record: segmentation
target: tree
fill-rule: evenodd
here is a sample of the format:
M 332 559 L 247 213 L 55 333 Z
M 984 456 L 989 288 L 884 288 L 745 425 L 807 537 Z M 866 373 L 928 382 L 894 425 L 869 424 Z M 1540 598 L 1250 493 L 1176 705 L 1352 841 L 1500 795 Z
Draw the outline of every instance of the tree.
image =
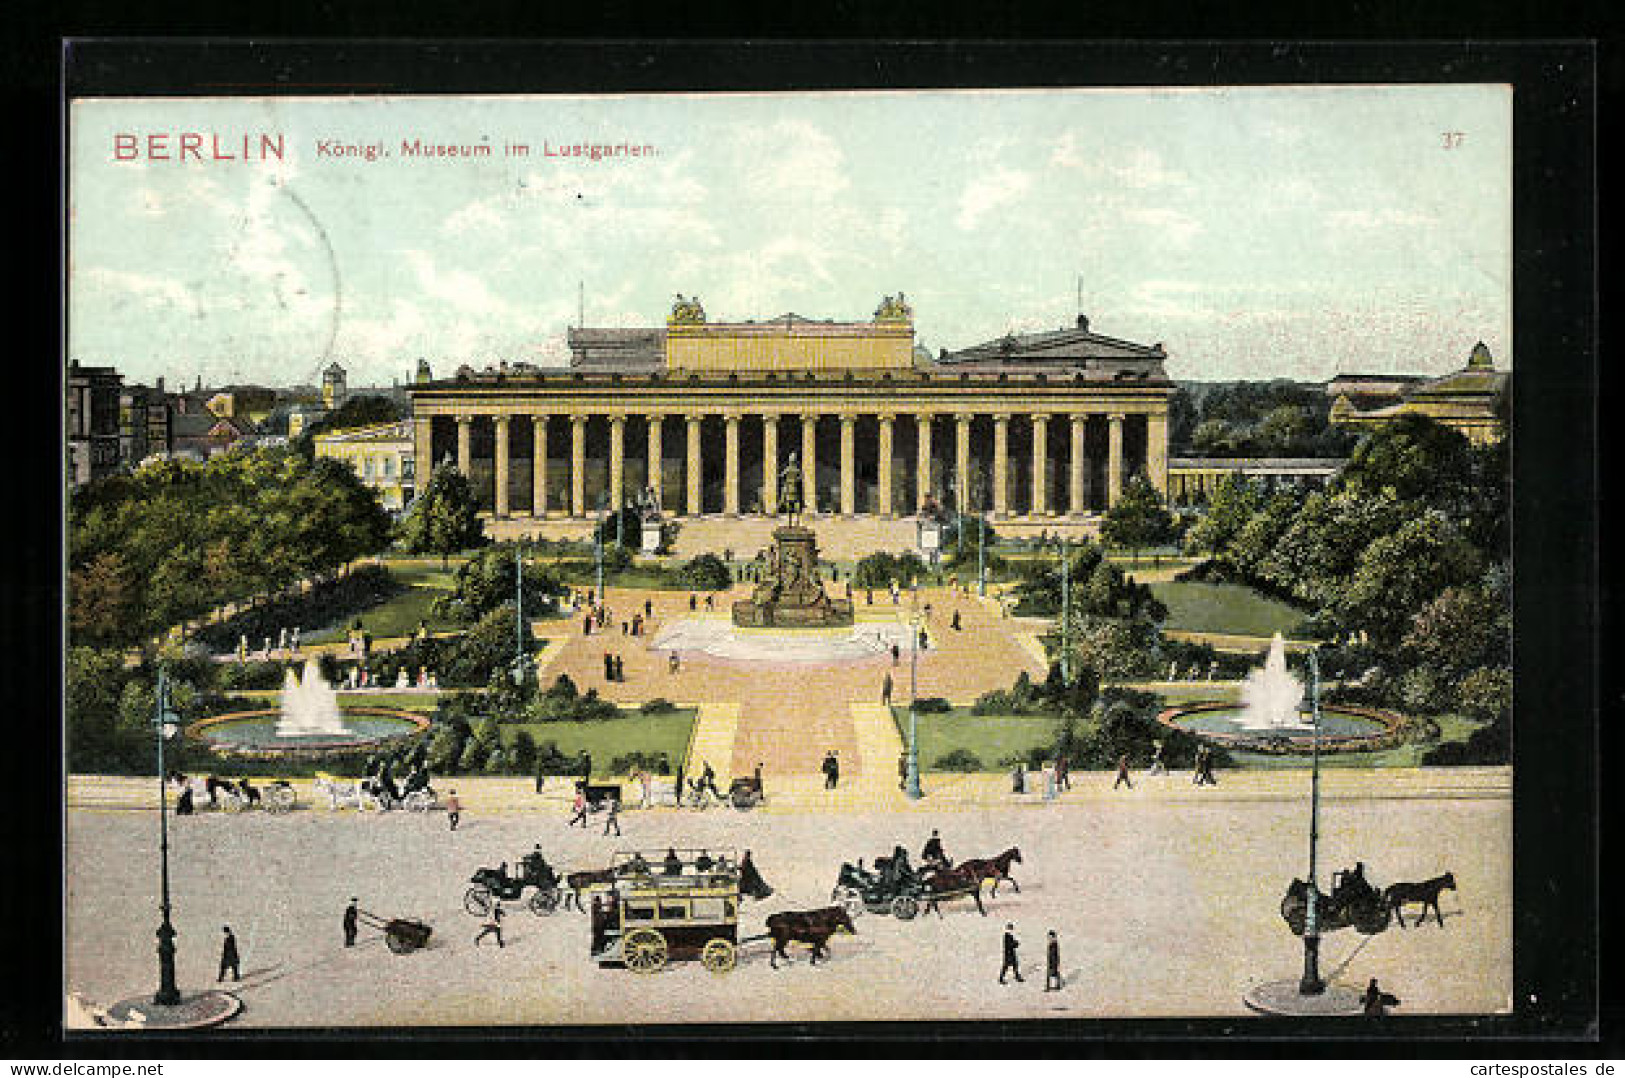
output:
M 1504 666 L 1481 668 L 1470 673 L 1461 681 L 1457 694 L 1460 709 L 1472 718 L 1485 722 L 1504 722 L 1510 717 L 1512 709 L 1513 678 L 1511 668 Z
M 1233 537 L 1222 556 L 1226 561 L 1245 574 L 1254 574 L 1290 525 L 1299 507 L 1299 493 L 1291 487 L 1276 491 Z
M 1265 497 L 1261 487 L 1239 474 L 1230 474 L 1220 481 L 1206 510 L 1186 534 L 1185 548 L 1193 552 L 1222 552 L 1241 530 L 1264 505 Z
M 1472 446 L 1460 432 L 1420 414 L 1406 414 L 1386 424 L 1359 443 L 1336 481 L 1338 486 L 1358 488 L 1372 494 L 1387 487 L 1402 501 L 1418 501 L 1456 517 L 1467 513 L 1479 498 Z
M 1404 524 L 1395 532 L 1382 536 L 1365 549 L 1348 586 L 1333 600 L 1332 607 L 1345 626 L 1366 628 L 1382 647 L 1397 646 L 1417 611 L 1450 585 L 1465 583 L 1482 572 L 1482 557 L 1440 513 L 1431 511 Z
M 1435 668 L 1454 682 L 1480 667 L 1505 665 L 1510 659 L 1511 630 L 1510 611 L 1505 602 L 1493 598 L 1478 587 L 1449 587 L 1417 612 L 1401 644 L 1403 650 L 1417 661 Z
M 409 552 L 439 554 L 444 568 L 451 554 L 482 545 L 485 539 L 478 515 L 474 496 L 465 476 L 451 464 L 444 464 L 435 469 L 428 485 L 400 526 L 401 541 Z
M 517 547 L 513 544 L 499 544 L 488 547 L 474 555 L 456 571 L 454 590 L 436 601 L 436 611 L 465 623 L 477 621 L 494 609 L 513 600 L 515 588 L 515 564 Z M 567 593 L 568 589 L 550 567 L 532 562 L 523 567 L 523 605 L 527 614 L 538 615 L 554 611 L 558 597 Z
M 1103 541 L 1110 545 L 1126 548 L 1136 557 L 1139 549 L 1168 541 L 1172 528 L 1172 518 L 1164 506 L 1161 495 L 1146 477 L 1137 474 L 1125 487 L 1118 502 L 1108 510 L 1102 523 L 1100 533 Z
M 140 629 L 136 614 L 139 589 L 123 556 L 115 551 L 98 554 L 83 568 L 69 573 L 69 624 L 74 640 L 98 646 L 127 644 L 140 637 Z
M 128 675 L 122 657 L 117 651 L 74 646 L 67 655 L 64 705 L 66 746 L 70 770 L 89 771 L 108 766 L 116 755 L 115 728 L 121 698 Z

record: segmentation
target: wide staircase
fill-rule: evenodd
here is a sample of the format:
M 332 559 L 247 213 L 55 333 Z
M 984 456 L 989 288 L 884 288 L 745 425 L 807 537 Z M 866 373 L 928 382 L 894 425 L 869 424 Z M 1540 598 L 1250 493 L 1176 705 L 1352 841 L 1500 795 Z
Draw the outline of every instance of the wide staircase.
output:
M 835 517 L 816 516 L 803 519 L 803 523 L 816 533 L 820 557 L 827 559 L 852 559 L 877 551 L 898 551 L 917 547 L 917 526 L 914 518 L 884 519 L 863 517 L 846 519 Z M 672 544 L 672 553 L 682 557 L 731 549 L 737 558 L 747 559 L 770 544 L 772 531 L 784 523 L 783 519 L 760 516 L 724 517 L 677 518 L 677 533 Z

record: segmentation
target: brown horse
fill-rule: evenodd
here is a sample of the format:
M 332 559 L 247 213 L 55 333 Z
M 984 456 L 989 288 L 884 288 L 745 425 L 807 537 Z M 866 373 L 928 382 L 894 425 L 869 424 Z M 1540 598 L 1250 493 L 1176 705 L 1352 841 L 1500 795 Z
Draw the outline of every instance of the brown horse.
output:
M 927 912 L 935 911 L 941 919 L 939 901 L 967 894 L 974 900 L 979 913 L 986 917 L 987 912 L 983 904 L 980 892 L 983 877 L 967 869 L 965 863 L 954 867 L 937 869 L 925 878 Z
M 989 879 L 994 881 L 992 895 L 996 897 L 998 884 L 1002 881 L 1008 881 L 1020 893 L 1020 886 L 1009 874 L 1011 863 L 1022 863 L 1022 858 L 1019 848 L 1011 847 L 996 857 L 989 859 L 969 859 L 962 861 L 958 868 L 972 873 L 979 883 Z
M 821 955 L 827 956 L 827 943 L 830 937 L 839 931 L 855 934 L 855 928 L 849 914 L 838 905 L 809 911 L 791 911 L 772 914 L 767 918 L 766 927 L 775 944 L 770 956 L 770 968 L 778 969 L 777 958 L 782 957 L 790 961 L 785 949 L 789 942 L 807 943 L 812 947 L 811 964 L 816 965 Z
M 1402 906 L 1411 903 L 1419 903 L 1423 907 L 1415 924 L 1419 926 L 1425 919 L 1427 910 L 1430 906 L 1434 909 L 1440 928 L 1445 927 L 1439 905 L 1439 896 L 1443 889 L 1457 890 L 1453 873 L 1447 872 L 1443 875 L 1421 882 L 1392 884 L 1383 892 L 1383 901 L 1393 912 L 1401 927 L 1406 927 L 1403 919 Z

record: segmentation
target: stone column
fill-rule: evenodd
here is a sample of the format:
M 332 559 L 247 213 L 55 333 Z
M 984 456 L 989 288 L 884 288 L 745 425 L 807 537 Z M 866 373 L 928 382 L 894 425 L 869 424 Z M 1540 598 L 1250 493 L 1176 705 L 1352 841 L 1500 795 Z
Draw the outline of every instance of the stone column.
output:
M 959 513 L 969 512 L 970 430 L 972 416 L 966 412 L 956 415 L 956 449 L 955 468 L 956 506 Z
M 995 517 L 1008 517 L 1008 431 L 1010 414 L 998 414 L 994 417 L 995 429 L 995 440 L 992 485 L 993 509 Z
M 545 516 L 547 503 L 548 464 L 547 451 L 548 415 L 532 415 L 533 435 L 532 517 L 541 518 Z
M 739 430 L 740 416 L 735 413 L 724 416 L 725 426 L 725 449 L 724 512 L 730 516 L 738 516 L 740 512 L 739 467 Z
M 648 428 L 646 452 L 647 462 L 646 470 L 647 478 L 647 485 L 653 488 L 657 504 L 663 503 L 663 417 L 658 414 L 650 414 L 647 418 Z
M 1107 477 L 1108 508 L 1115 506 L 1121 497 L 1123 482 L 1123 427 L 1125 416 L 1121 413 L 1113 413 L 1109 415 Z
M 889 414 L 880 414 L 878 418 L 879 427 L 878 448 L 878 483 L 879 487 L 878 510 L 880 515 L 888 518 L 893 515 L 892 466 L 893 444 L 893 427 L 894 417 Z
M 855 514 L 855 484 L 856 480 L 855 455 L 855 429 L 856 415 L 843 414 L 839 416 L 841 428 L 840 437 L 840 513 L 849 517 Z
M 618 513 L 624 504 L 624 432 L 626 417 L 618 414 L 610 416 L 610 437 L 609 490 L 611 511 Z
M 1047 468 L 1047 426 L 1048 416 L 1044 414 L 1033 414 L 1031 418 L 1032 428 L 1032 497 L 1031 516 L 1047 515 L 1047 492 L 1046 488 Z
M 1146 415 L 1146 472 L 1151 483 L 1166 499 L 1168 482 L 1167 459 L 1167 418 L 1165 413 L 1155 413 Z
M 776 515 L 778 487 L 777 477 L 778 467 L 778 423 L 779 417 L 775 414 L 763 414 L 762 419 L 763 426 L 762 479 L 761 501 L 763 512 L 770 517 Z
M 687 458 L 686 463 L 687 507 L 688 515 L 696 517 L 702 515 L 701 450 L 701 427 L 702 417 L 689 414 L 686 418 L 687 430 Z
M 1071 440 L 1069 470 L 1070 474 L 1070 512 L 1074 515 L 1080 515 L 1085 512 L 1085 441 L 1087 416 L 1083 414 L 1072 414 L 1070 418 L 1070 430 Z
M 494 464 L 495 478 L 494 515 L 499 518 L 508 516 L 510 508 L 509 489 L 510 454 L 510 418 L 505 415 L 494 416 Z
M 471 439 L 472 416 L 460 415 L 456 417 L 457 429 L 457 466 L 460 473 L 466 478 L 471 479 L 471 462 L 472 458 Z
M 804 511 L 809 514 L 818 512 L 816 480 L 816 430 L 819 413 L 805 413 L 801 415 L 802 429 L 802 453 L 801 462 L 804 474 L 803 487 Z
M 434 462 L 432 458 L 433 448 L 433 420 L 431 416 L 418 415 L 413 418 L 414 453 L 414 494 L 419 495 L 426 489 L 432 476 Z
M 931 435 L 933 416 L 929 413 L 920 413 L 915 416 L 917 437 L 917 499 L 916 512 L 923 512 L 931 491 L 932 477 Z
M 585 451 L 587 415 L 575 414 L 571 417 L 571 515 L 577 517 L 585 517 L 588 513 L 585 490 Z

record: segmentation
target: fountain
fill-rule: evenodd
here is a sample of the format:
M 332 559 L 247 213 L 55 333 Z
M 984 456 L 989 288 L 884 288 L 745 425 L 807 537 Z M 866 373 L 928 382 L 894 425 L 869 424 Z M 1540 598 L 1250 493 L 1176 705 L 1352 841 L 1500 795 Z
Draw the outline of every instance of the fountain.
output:
M 1303 693 L 1303 683 L 1288 671 L 1282 634 L 1274 634 L 1262 667 L 1249 672 L 1240 687 L 1240 705 L 1226 701 L 1207 701 L 1169 708 L 1158 716 L 1160 722 L 1230 748 L 1274 754 L 1310 754 L 1313 750 L 1315 727 L 1311 719 L 1298 711 Z M 1398 744 L 1400 717 L 1387 711 L 1343 704 L 1322 704 L 1320 711 L 1320 752 L 1325 753 L 1372 751 Z
M 400 709 L 374 706 L 339 706 L 337 694 L 322 675 L 316 656 L 309 657 L 300 676 L 290 667 L 285 673 L 279 708 L 247 710 L 212 716 L 189 725 L 185 734 L 223 755 L 270 759 L 282 756 L 320 757 L 328 753 L 349 751 L 391 742 L 425 731 L 430 723 L 422 715 Z
M 1283 635 L 1277 631 L 1273 636 L 1263 667 L 1248 673 L 1240 689 L 1243 709 L 1236 719 L 1237 725 L 1248 730 L 1291 732 L 1311 732 L 1314 725 L 1297 711 L 1303 692 L 1302 682 L 1287 670 Z
M 306 662 L 302 676 L 297 678 L 291 666 L 286 672 L 281 697 L 280 718 L 276 726 L 276 736 L 283 737 L 328 736 L 347 733 L 347 729 L 339 708 L 336 693 L 323 677 L 316 657 L 312 656 Z

